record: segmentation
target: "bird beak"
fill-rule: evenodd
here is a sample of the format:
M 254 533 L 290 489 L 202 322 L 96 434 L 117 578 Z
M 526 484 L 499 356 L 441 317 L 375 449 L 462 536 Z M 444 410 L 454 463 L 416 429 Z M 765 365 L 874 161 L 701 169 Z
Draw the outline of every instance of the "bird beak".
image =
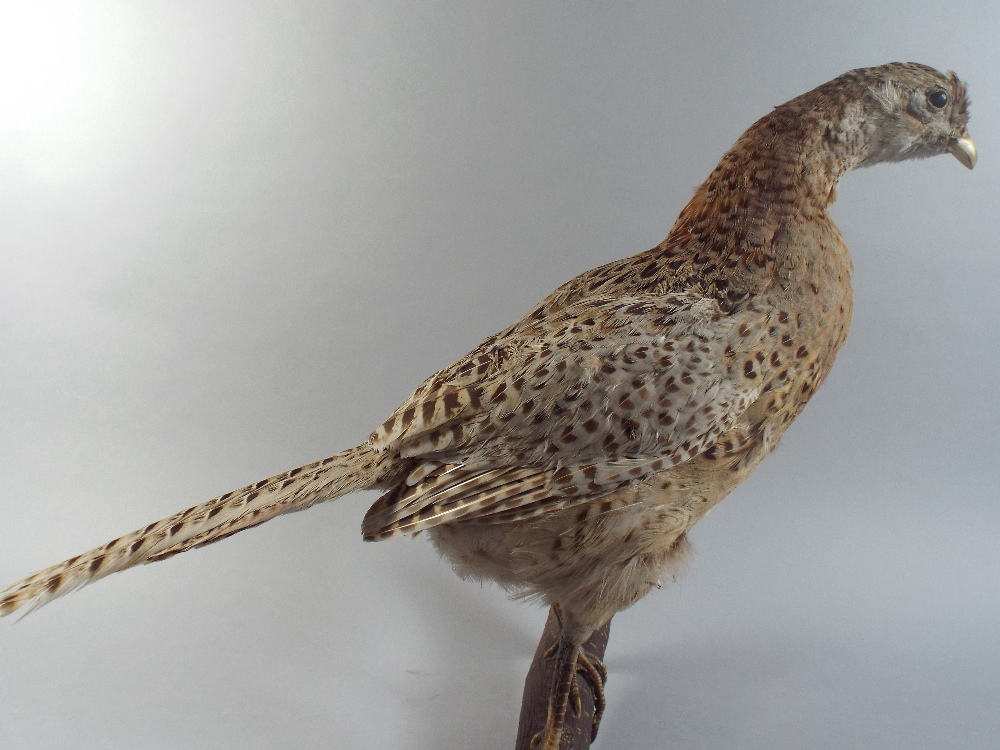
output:
M 968 169 L 973 169 L 977 160 L 977 151 L 976 146 L 972 138 L 967 134 L 952 141 L 949 147 L 949 151 Z

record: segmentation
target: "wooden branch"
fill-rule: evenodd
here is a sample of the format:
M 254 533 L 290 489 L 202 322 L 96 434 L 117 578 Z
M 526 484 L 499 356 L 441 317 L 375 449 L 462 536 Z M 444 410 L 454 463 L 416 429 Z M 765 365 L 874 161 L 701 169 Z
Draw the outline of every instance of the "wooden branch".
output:
M 543 728 L 546 720 L 551 691 L 553 687 L 556 658 L 545 659 L 543 655 L 558 643 L 560 633 L 559 622 L 551 608 L 547 621 L 525 681 L 515 750 L 538 750 L 530 748 L 531 739 Z M 580 677 L 578 682 L 583 711 L 577 717 L 572 709 L 568 713 L 560 750 L 586 750 L 594 739 L 591 735 L 595 705 L 593 692 L 588 681 Z M 584 646 L 585 651 L 598 659 L 603 660 L 609 636 L 611 620 L 595 632 Z

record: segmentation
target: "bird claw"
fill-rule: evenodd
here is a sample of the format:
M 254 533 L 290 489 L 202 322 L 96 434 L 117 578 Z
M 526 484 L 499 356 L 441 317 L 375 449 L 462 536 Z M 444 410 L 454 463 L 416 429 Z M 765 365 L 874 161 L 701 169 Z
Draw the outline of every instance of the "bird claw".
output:
M 569 699 L 571 703 L 574 715 L 578 717 L 582 715 L 583 711 L 582 701 L 579 688 L 578 681 L 575 679 L 571 682 Z M 577 671 L 580 671 L 578 667 Z
M 580 717 L 583 713 L 583 703 L 578 678 L 579 674 L 588 682 L 592 690 L 594 702 L 594 713 L 591 729 L 591 743 L 596 739 L 606 705 L 604 686 L 607 680 L 607 669 L 602 660 L 577 646 L 572 669 L 572 676 L 568 682 L 568 691 L 564 695 L 568 705 L 558 706 L 559 695 L 553 693 L 545 726 L 541 731 L 534 735 L 529 743 L 529 748 L 533 750 L 545 739 L 545 750 L 557 748 L 562 731 L 566 708 L 571 708 L 575 717 Z M 560 654 L 560 647 L 567 648 L 561 638 L 541 655 L 544 660 L 549 661 Z M 561 714 L 563 718 L 552 719 Z
M 591 730 L 591 743 L 596 739 L 606 705 L 604 686 L 607 680 L 607 669 L 603 661 L 594 656 L 588 654 L 581 649 L 577 659 L 576 672 L 583 675 L 591 685 L 594 698 L 594 714 Z M 576 690 L 577 700 L 579 700 L 579 692 L 574 679 L 573 685 Z M 577 716 L 582 712 L 578 711 Z

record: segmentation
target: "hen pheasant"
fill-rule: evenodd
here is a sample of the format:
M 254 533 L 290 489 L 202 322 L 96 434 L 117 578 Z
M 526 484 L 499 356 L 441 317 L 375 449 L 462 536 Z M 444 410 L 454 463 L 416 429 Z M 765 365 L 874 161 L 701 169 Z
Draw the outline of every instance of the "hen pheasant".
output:
M 962 81 L 923 65 L 895 63 L 849 72 L 774 109 L 746 131 L 695 193 L 660 246 L 589 271 L 561 286 L 514 325 L 488 338 L 459 361 L 429 378 L 360 446 L 222 495 L 18 581 L 0 595 L 0 616 L 40 604 L 111 573 L 200 547 L 284 514 L 361 489 L 383 490 L 362 521 L 366 541 L 425 530 L 460 574 L 488 580 L 551 604 L 561 619 L 557 677 L 540 743 L 548 750 L 557 749 L 579 669 L 600 689 L 603 670 L 580 649 L 594 630 L 647 593 L 685 552 L 687 531 L 756 468 L 822 382 L 846 338 L 852 310 L 850 253 L 828 213 L 842 175 L 854 168 L 951 152 L 971 170 L 977 151 L 967 132 L 968 101 Z

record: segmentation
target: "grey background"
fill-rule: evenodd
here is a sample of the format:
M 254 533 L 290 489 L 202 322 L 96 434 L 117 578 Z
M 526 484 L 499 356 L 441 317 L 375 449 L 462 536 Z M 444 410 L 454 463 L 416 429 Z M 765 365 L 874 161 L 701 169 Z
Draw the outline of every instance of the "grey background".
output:
M 12 3 L 4 6 L 0 138 L 0 584 L 8 582 L 211 496 L 360 442 L 424 377 L 455 359 L 575 273 L 659 243 L 692 191 L 746 126 L 774 106 L 853 67 L 907 59 L 956 70 L 970 85 L 980 164 L 971 174 L 949 157 L 850 174 L 833 212 L 856 258 L 856 312 L 851 338 L 828 381 L 768 462 L 691 534 L 698 553 L 684 578 L 616 618 L 609 654 L 609 706 L 598 748 L 994 748 L 1000 725 L 998 438 L 998 69 L 999 5 L 988 2 L 695 3 L 175 2 Z M 107 579 L 0 630 L 0 745 L 11 750 L 62 748 L 506 748 L 513 744 L 521 683 L 546 613 L 455 577 L 423 538 L 362 544 L 359 523 L 373 493 L 288 516 L 204 550 Z

